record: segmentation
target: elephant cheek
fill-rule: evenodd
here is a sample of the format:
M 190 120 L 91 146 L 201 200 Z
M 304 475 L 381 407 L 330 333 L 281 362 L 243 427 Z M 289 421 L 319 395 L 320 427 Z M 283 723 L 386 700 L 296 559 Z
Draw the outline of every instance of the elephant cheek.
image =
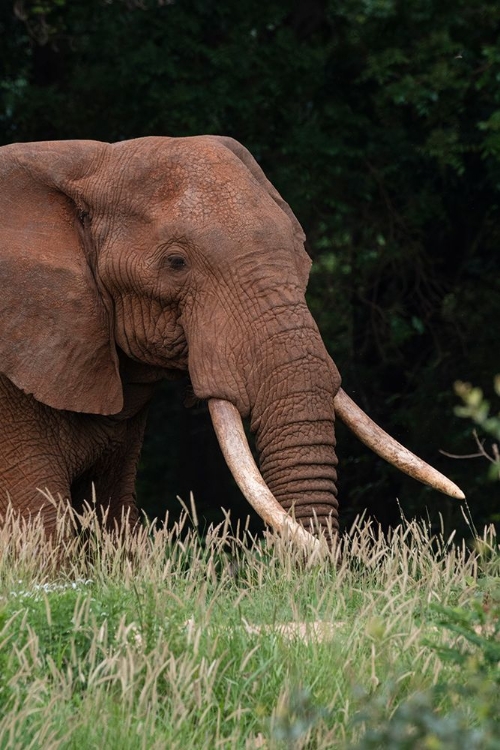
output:
M 251 410 L 251 403 L 244 379 L 237 369 L 233 352 L 220 354 L 215 345 L 211 345 L 208 339 L 203 339 L 197 335 L 189 340 L 188 359 L 188 370 L 195 397 L 201 400 L 219 399 L 227 401 L 236 406 L 242 418 L 249 417 Z

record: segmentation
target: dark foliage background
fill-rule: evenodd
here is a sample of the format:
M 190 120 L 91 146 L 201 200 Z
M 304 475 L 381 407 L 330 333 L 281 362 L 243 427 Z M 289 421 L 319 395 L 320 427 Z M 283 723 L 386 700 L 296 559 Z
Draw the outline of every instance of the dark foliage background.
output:
M 453 478 L 465 489 L 477 525 L 500 518 L 499 484 L 488 480 L 484 460 L 453 460 L 438 453 L 440 449 L 459 454 L 476 452 L 470 423 L 453 415 L 455 379 L 469 380 L 492 394 L 492 376 L 499 371 L 498 341 L 500 274 L 500 5 L 494 0 L 411 0 L 268 0 L 60 0 L 15 0 L 0 7 L 0 142 L 87 137 L 110 141 L 146 135 L 228 134 L 245 143 L 294 209 L 306 231 L 314 263 L 308 299 L 328 347 L 343 374 L 345 389 L 392 434 Z M 176 494 L 186 499 L 193 489 L 201 518 L 213 520 L 222 505 L 248 513 L 225 470 L 203 405 L 187 410 L 182 404 L 185 385 L 166 384 L 152 410 L 139 487 L 142 506 L 155 516 L 177 507 Z M 398 497 L 406 515 L 429 513 L 434 523 L 440 511 L 450 525 L 460 524 L 460 505 L 408 480 L 367 451 L 338 426 L 343 522 L 365 507 L 385 524 L 399 520 Z

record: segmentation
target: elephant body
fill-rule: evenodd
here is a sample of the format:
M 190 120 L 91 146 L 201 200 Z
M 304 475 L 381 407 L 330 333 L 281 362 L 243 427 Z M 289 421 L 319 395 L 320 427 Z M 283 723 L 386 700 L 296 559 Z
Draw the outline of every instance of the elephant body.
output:
M 126 510 L 133 522 L 138 517 L 133 486 L 149 400 L 159 379 L 188 371 L 196 398 L 222 399 L 234 404 L 242 417 L 250 417 L 266 481 L 283 508 L 306 522 L 337 522 L 336 469 L 333 399 L 341 381 L 304 300 L 310 262 L 303 246 L 304 236 L 296 218 L 241 144 L 226 138 L 203 136 L 193 138 L 147 138 L 115 144 L 81 141 L 17 144 L 0 148 L 0 188 L 4 207 L 0 235 L 0 280 L 5 293 L 0 301 L 0 418 L 4 427 L 0 455 L 0 516 L 4 513 L 8 498 L 25 517 L 40 512 L 49 531 L 56 511 L 36 488 L 70 499 L 76 508 L 94 492 L 113 523 Z
M 79 508 L 94 492 L 103 514 L 112 525 L 126 513 L 133 524 L 138 519 L 134 486 L 148 405 L 158 381 L 188 373 L 195 398 L 207 399 L 222 449 L 240 487 L 265 520 L 278 528 L 290 527 L 292 511 L 296 531 L 338 528 L 337 473 L 334 424 L 336 412 L 373 450 L 418 478 L 460 498 L 464 493 L 385 435 L 341 390 L 338 370 L 327 352 L 304 298 L 311 262 L 304 248 L 304 234 L 295 216 L 246 149 L 233 139 L 215 136 L 185 138 L 148 137 L 112 144 L 90 141 L 45 142 L 0 147 L 0 407 L 0 516 L 4 516 L 8 499 L 25 518 L 41 512 L 48 533 L 54 527 L 55 509 L 38 489 L 46 490 Z M 263 479 L 253 474 L 253 461 L 243 443 L 240 418 L 248 417 L 255 436 Z

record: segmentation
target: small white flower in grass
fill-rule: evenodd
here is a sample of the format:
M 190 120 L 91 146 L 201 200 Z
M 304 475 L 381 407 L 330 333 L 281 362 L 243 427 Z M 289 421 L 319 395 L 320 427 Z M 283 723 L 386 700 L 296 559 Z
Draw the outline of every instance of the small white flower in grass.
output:
M 93 579 L 85 579 L 81 578 L 71 582 L 63 583 L 51 583 L 47 582 L 42 584 L 34 584 L 32 588 L 27 590 L 13 591 L 9 592 L 9 596 L 13 598 L 33 598 L 38 599 L 41 594 L 47 594 L 55 592 L 61 592 L 72 589 L 74 590 L 78 590 L 93 583 Z M 20 585 L 23 581 L 19 581 Z
M 143 645 L 143 639 L 141 634 L 137 626 L 133 625 L 130 629 L 130 633 L 134 645 L 137 649 L 141 649 Z

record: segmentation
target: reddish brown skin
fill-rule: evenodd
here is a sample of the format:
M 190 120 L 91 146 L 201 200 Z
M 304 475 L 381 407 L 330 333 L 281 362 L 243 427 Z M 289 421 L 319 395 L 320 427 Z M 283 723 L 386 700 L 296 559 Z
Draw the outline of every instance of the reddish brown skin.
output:
M 55 510 L 35 488 L 45 488 L 78 506 L 91 497 L 91 482 L 111 524 L 120 520 L 125 509 L 136 522 L 135 476 L 149 400 L 159 379 L 187 371 L 198 399 L 221 398 L 233 402 L 255 431 L 262 473 L 277 499 L 305 525 L 330 522 L 337 527 L 336 465 L 333 400 L 340 385 L 339 373 L 326 351 L 304 298 L 311 263 L 303 247 L 304 235 L 294 215 L 243 146 L 228 138 L 204 136 L 192 138 L 146 138 L 114 144 L 80 141 L 17 144 L 0 148 L 0 194 L 3 208 L 0 229 L 0 417 L 3 431 L 0 446 L 0 516 L 5 512 L 8 496 L 24 517 L 41 512 L 48 532 L 53 527 Z

